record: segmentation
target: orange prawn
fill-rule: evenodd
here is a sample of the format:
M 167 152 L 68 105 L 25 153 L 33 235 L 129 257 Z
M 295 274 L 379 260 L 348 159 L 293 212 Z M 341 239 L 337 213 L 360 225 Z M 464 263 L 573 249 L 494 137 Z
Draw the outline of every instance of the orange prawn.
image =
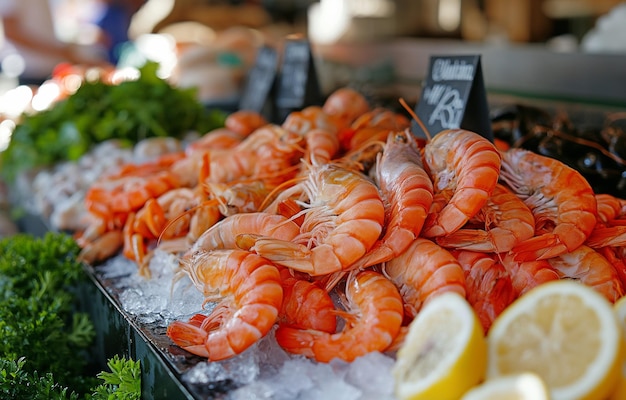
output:
M 104 260 L 116 254 L 123 245 L 124 241 L 123 236 L 123 232 L 119 230 L 111 230 L 92 240 L 84 243 L 78 256 L 78 260 L 86 263 L 92 265 L 96 262 Z
M 144 205 L 148 199 L 154 198 L 180 185 L 176 175 L 164 169 L 147 164 L 144 168 L 139 167 L 130 169 L 126 168 L 118 174 L 105 177 L 94 183 L 86 193 L 85 200 L 87 209 L 92 213 L 107 220 L 112 219 L 116 214 L 136 211 Z
M 440 132 L 427 142 L 424 149 L 424 157 L 426 169 L 434 183 L 435 194 L 433 203 L 422 233 L 423 237 L 432 238 L 449 235 L 457 231 L 484 206 L 491 195 L 497 183 L 500 172 L 501 158 L 499 153 L 493 144 L 483 137 L 476 133 L 461 129 L 452 129 Z
M 483 327 L 486 334 L 496 317 L 507 307 L 511 304 L 517 296 L 513 286 L 511 277 L 498 258 L 492 254 L 463 250 L 451 251 L 459 262 L 464 271 L 466 284 L 467 300 L 475 310 Z
M 560 276 L 547 260 L 519 261 L 515 261 L 513 253 L 508 253 L 501 258 L 502 264 L 511 277 L 512 284 L 516 294 L 518 297 L 524 294 L 529 290 L 541 284 L 551 281 L 560 279 Z
M 174 321 L 167 328 L 167 335 L 175 344 L 192 353 L 213 361 L 228 359 L 246 350 L 269 332 L 277 320 L 283 297 L 280 275 L 278 268 L 270 262 L 257 255 L 241 250 L 216 250 L 196 254 L 193 259 L 185 262 L 183 268 L 194 284 L 206 296 L 203 306 L 209 302 L 219 302 L 209 315 L 197 314 L 188 322 Z
M 464 271 L 457 259 L 447 250 L 428 239 L 422 238 L 416 238 L 404 253 L 383 264 L 383 272 L 399 289 L 405 304 L 405 311 L 410 318 L 415 317 L 424 304 L 438 294 L 448 291 L 456 292 L 465 297 L 467 293 Z
M 600 222 L 607 226 L 615 225 L 616 222 L 622 220 L 626 214 L 626 201 L 609 194 L 596 194 L 597 210 L 597 215 Z
M 383 196 L 385 207 L 386 222 L 383 235 L 366 255 L 359 259 L 352 267 L 357 268 L 364 268 L 390 260 L 404 252 L 419 235 L 433 200 L 433 187 L 432 182 L 423 167 L 421 156 L 414 137 L 408 129 L 390 134 L 376 165 L 375 180 Z
M 322 106 L 322 110 L 328 115 L 335 120 L 335 123 L 340 129 L 349 127 L 358 117 L 368 112 L 370 107 L 368 102 L 364 96 L 359 92 L 351 88 L 345 87 L 336 90 L 330 94 Z
M 626 247 L 622 246 L 617 247 L 607 246 L 595 250 L 608 260 L 608 262 L 612 265 L 618 276 L 623 286 L 626 290 Z
M 279 318 L 279 323 L 302 329 L 312 329 L 332 333 L 336 332 L 337 320 L 337 315 L 335 311 L 335 304 L 327 291 L 323 289 L 315 283 L 304 279 L 297 278 L 290 270 L 283 268 L 281 273 L 284 296 Z
M 302 191 L 306 200 L 299 202 L 303 208 L 304 220 L 301 227 L 301 233 L 292 241 L 279 240 L 274 238 L 243 238 L 238 243 L 240 247 L 249 249 L 281 265 L 316 276 L 342 271 L 348 268 L 370 250 L 381 234 L 384 223 L 384 205 L 376 185 L 361 173 L 331 163 L 319 166 L 311 165 L 308 179 L 283 192 L 286 196 Z
M 219 249 L 236 249 L 237 245 L 236 241 L 241 235 L 248 234 L 254 236 L 271 237 L 288 241 L 293 240 L 300 232 L 300 228 L 296 223 L 281 215 L 262 212 L 256 212 L 252 213 L 244 213 L 232 215 L 221 220 L 207 230 L 200 236 L 186 253 L 184 257 L 187 258 L 192 256 L 197 252 Z
M 249 181 L 230 183 L 205 182 L 205 184 L 212 197 L 219 205 L 219 209 L 222 215 L 229 216 L 240 213 L 246 213 L 263 211 L 259 209 L 273 188 L 261 179 L 256 181 Z
M 269 123 L 261 114 L 255 111 L 247 110 L 238 110 L 231 113 L 225 118 L 225 128 L 245 138 L 253 132 Z
M 358 117 L 352 124 L 350 128 L 352 132 L 348 142 L 347 136 L 343 140 L 345 150 L 353 150 L 362 146 L 372 141 L 385 141 L 389 133 L 397 131 L 402 131 L 410 128 L 410 120 L 403 115 L 382 107 L 377 107 Z
M 322 129 L 316 128 L 308 131 L 305 135 L 306 146 L 305 159 L 308 163 L 321 164 L 329 163 L 339 151 L 340 147 L 338 136 L 335 132 Z
M 197 188 L 178 188 L 165 193 L 156 199 L 150 199 L 143 208 L 136 213 L 131 214 L 124 227 L 124 255 L 128 258 L 136 261 L 139 267 L 140 275 L 149 276 L 148 264 L 152 256 L 152 251 L 148 251 L 148 242 L 158 239 L 159 243 L 158 248 L 168 252 L 173 252 L 188 248 L 198 237 L 202 233 L 219 220 L 220 215 L 216 203 L 205 199 L 206 195 Z
M 303 152 L 301 145 L 303 138 L 276 125 L 268 124 L 256 130 L 234 147 L 199 152 L 195 155 L 186 158 L 174 166 L 177 174 L 187 179 L 199 179 L 197 171 L 204 169 L 207 171 L 205 179 L 198 182 L 203 183 L 207 180 L 211 182 L 224 183 L 248 180 L 268 179 L 272 178 L 280 182 L 289 177 Z
M 384 351 L 393 341 L 399 333 L 403 317 L 402 299 L 396 287 L 386 278 L 381 274 L 372 270 L 366 270 L 352 273 L 348 276 L 345 294 L 346 301 L 345 305 L 346 311 L 336 311 L 345 321 L 345 326 L 340 332 L 332 333 L 311 329 L 301 329 L 286 325 L 280 325 L 275 333 L 277 341 L 282 348 L 291 353 L 303 355 L 321 362 L 330 362 L 334 357 L 350 362 L 359 357 L 374 351 Z
M 529 207 L 535 217 L 535 236 L 519 243 L 512 249 L 516 260 L 527 261 L 552 258 L 574 250 L 585 242 L 596 225 L 597 204 L 593 189 L 588 182 L 579 172 L 560 161 L 519 148 L 513 148 L 503 154 L 502 167 L 500 177 Z
M 322 129 L 333 133 L 337 132 L 338 128 L 335 121 L 328 114 L 324 112 L 322 107 L 318 106 L 308 106 L 299 111 L 294 111 L 290 112 L 281 126 L 284 129 L 303 137 L 311 130 L 316 129 Z
M 243 141 L 245 137 L 225 128 L 218 128 L 207 133 L 195 140 L 189 143 L 185 148 L 185 153 L 187 157 L 193 157 L 200 154 L 214 150 L 222 150 L 231 148 L 237 146 Z
M 535 224 L 534 216 L 528 206 L 516 195 L 503 185 L 497 184 L 486 203 L 475 216 L 471 218 L 465 226 L 455 232 L 445 236 L 437 237 L 436 242 L 444 247 L 484 252 L 504 253 L 509 251 L 518 243 L 534 236 Z
M 574 250 L 549 259 L 547 260 L 550 264 L 559 274 L 563 278 L 574 279 L 591 287 L 606 297 L 610 302 L 614 302 L 624 295 L 624 288 L 613 265 L 602 255 L 586 245 L 581 245 Z

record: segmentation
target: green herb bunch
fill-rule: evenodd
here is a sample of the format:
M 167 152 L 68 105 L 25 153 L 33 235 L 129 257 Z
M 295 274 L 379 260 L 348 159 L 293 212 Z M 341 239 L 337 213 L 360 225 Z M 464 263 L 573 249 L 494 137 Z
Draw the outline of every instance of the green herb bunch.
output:
M 84 350 L 93 342 L 95 330 L 87 314 L 76 312 L 76 298 L 71 291 L 79 281 L 86 278 L 82 265 L 76 257 L 80 249 L 69 235 L 48 232 L 42 239 L 24 233 L 0 240 L 0 338 L 0 359 L 16 362 L 21 359 L 26 360 L 18 367 L 27 373 L 51 374 L 60 385 L 75 388 L 79 392 L 88 390 L 94 384 L 94 379 L 84 378 L 83 371 L 89 362 Z
M 71 236 L 63 233 L 48 232 L 41 239 L 27 234 L 19 234 L 0 240 L 0 339 L 0 399 L 77 400 L 82 396 L 87 400 L 139 399 L 141 392 L 140 362 L 114 356 L 108 362 L 109 372 L 102 371 L 96 376 L 90 376 L 86 371 L 88 357 L 85 350 L 93 341 L 95 334 L 94 328 L 87 314 L 77 312 L 77 298 L 72 290 L 86 277 L 82 264 L 76 259 L 80 249 Z
M 57 102 L 49 109 L 36 113 L 23 115 L 14 130 L 8 148 L 0 154 L 1 175 L 11 183 L 20 172 L 53 165 L 58 162 L 76 160 L 98 143 L 111 139 L 117 139 L 130 145 L 149 137 L 170 137 L 181 138 L 189 132 L 205 133 L 224 124 L 225 113 L 217 110 L 209 110 L 197 99 L 197 88 L 177 88 L 157 75 L 158 63 L 148 62 L 140 68 L 140 78 L 111 85 L 100 80 L 84 81 L 76 92 L 64 99 Z
M 108 360 L 107 364 L 111 372 L 101 372 L 96 376 L 104 382 L 94 388 L 92 395 L 93 400 L 138 400 L 141 396 L 141 375 L 140 362 L 116 356 Z

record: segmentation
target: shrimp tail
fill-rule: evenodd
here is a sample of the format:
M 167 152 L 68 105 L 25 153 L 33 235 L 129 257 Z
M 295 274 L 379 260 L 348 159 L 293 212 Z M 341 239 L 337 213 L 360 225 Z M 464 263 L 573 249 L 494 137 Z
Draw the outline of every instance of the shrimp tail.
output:
M 283 240 L 266 237 L 256 237 L 244 234 L 236 238 L 238 246 L 255 253 L 277 264 L 316 276 L 324 275 L 339 271 L 343 269 L 339 261 L 335 255 L 331 246 L 324 244 L 311 249 L 304 245 Z
M 328 334 L 319 331 L 302 329 L 287 325 L 282 324 L 276 329 L 275 336 L 278 344 L 286 351 L 290 353 L 302 355 L 312 359 L 316 358 L 322 362 L 327 362 L 335 356 L 330 352 L 324 352 L 325 356 L 319 351 L 315 351 L 313 348 L 320 338 L 320 337 Z
M 372 249 L 355 263 L 350 266 L 349 269 L 362 269 L 388 261 L 396 256 L 397 251 L 396 251 L 386 243 L 379 241 L 374 245 Z M 415 237 L 407 243 L 409 243 L 416 238 Z
M 209 358 L 209 354 L 205 344 L 208 337 L 208 332 L 196 324 L 192 322 L 174 321 L 168 325 L 167 332 L 167 336 L 171 338 L 174 343 L 180 347 L 191 353 L 202 357 Z
M 306 246 L 283 240 L 252 234 L 242 234 L 237 236 L 236 241 L 237 246 L 242 249 L 255 252 L 268 260 L 289 264 L 285 266 L 291 267 L 291 264 L 302 264 L 299 260 L 293 258 L 301 258 L 309 255 L 310 251 Z M 306 272 L 310 272 L 305 269 L 293 268 L 299 271 Z
M 588 237 L 585 243 L 588 246 L 595 249 L 607 246 L 622 246 L 626 245 L 626 226 L 620 225 L 607 227 L 596 227 Z
M 304 280 L 300 280 L 290 277 L 283 280 L 283 285 L 284 295 L 281 310 L 281 314 L 284 324 L 293 326 L 299 328 L 316 330 L 331 333 L 336 331 L 337 323 L 334 303 L 328 292 L 320 287 L 315 283 Z
M 542 260 L 558 256 L 569 251 L 565 243 L 563 243 L 558 234 L 552 233 L 547 233 L 533 237 L 524 241 L 513 247 L 512 251 L 514 254 L 514 260 L 523 262 L 527 261 Z
M 461 250 L 467 250 L 485 252 L 496 252 L 498 249 L 493 240 L 496 240 L 496 235 L 487 231 L 480 229 L 461 229 L 447 236 L 437 237 L 436 239 L 436 243 L 443 247 Z

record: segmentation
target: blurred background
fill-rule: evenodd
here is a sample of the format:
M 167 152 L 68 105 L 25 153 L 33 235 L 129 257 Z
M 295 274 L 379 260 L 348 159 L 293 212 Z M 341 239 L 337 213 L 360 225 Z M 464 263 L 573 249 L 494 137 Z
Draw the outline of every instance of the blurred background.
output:
M 0 0 L 0 9 L 4 24 L 0 65 L 0 113 L 16 116 L 32 105 L 33 88 L 38 89 L 58 68 L 33 81 L 26 76 L 31 62 L 17 51 L 9 36 L 7 10 L 21 8 L 24 27 L 21 37 L 35 28 L 42 7 L 26 7 L 27 3 L 49 5 L 54 35 L 61 45 L 71 45 L 75 57 L 68 61 L 75 66 L 109 68 L 119 70 L 140 65 L 147 60 L 159 62 L 160 75 L 180 87 L 197 87 L 200 100 L 206 103 L 236 103 L 259 47 L 266 44 L 280 50 L 286 36 L 296 34 L 307 37 L 311 44 L 323 93 L 348 85 L 394 97 L 403 96 L 416 102 L 431 54 L 481 54 L 486 87 L 490 93 L 572 100 L 621 106 L 626 103 L 626 84 L 621 73 L 626 65 L 626 3 L 615 0 L 374 0 L 43 0 L 14 1 Z M 30 83 L 31 91 L 22 90 L 24 99 L 16 102 L 14 88 Z M 78 82 L 67 79 L 60 93 L 74 90 Z M 35 108 L 44 109 L 50 102 L 42 99 Z M 51 91 L 50 99 L 59 94 Z

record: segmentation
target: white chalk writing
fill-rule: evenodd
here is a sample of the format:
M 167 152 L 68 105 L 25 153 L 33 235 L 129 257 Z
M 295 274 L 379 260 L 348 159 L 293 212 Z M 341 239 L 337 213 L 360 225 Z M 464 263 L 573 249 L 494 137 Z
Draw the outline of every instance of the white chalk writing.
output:
M 474 64 L 469 64 L 462 60 L 456 60 L 452 61 L 447 59 L 438 59 L 434 61 L 432 69 L 432 78 L 434 82 L 443 81 L 449 81 L 454 80 L 469 81 L 473 80 L 474 74 Z
M 438 101 L 430 103 L 431 99 L 428 100 L 430 105 L 435 104 L 436 105 L 428 120 L 428 124 L 432 126 L 436 122 L 440 122 L 442 129 L 451 129 L 460 127 L 461 120 L 463 113 L 463 102 L 459 90 L 445 85 L 434 85 L 439 86 L 436 91 L 430 91 L 432 99 L 436 98 Z

